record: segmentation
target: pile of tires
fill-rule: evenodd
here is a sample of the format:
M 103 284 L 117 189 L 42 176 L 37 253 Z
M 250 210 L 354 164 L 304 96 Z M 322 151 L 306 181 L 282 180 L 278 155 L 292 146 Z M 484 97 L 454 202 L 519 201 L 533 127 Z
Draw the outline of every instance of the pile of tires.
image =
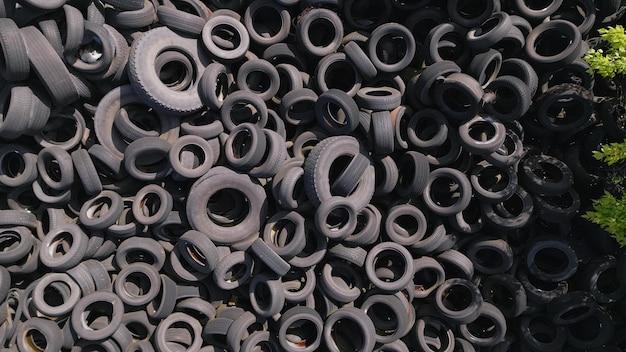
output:
M 589 185 L 599 184 L 590 153 L 600 144 L 626 136 L 615 123 L 613 106 L 594 104 L 594 92 L 603 92 L 582 57 L 597 41 L 595 29 L 618 21 L 626 8 L 618 1 L 566 0 L 412 1 L 390 0 L 0 0 L 0 351 L 565 351 L 618 351 L 626 347 L 626 254 L 620 254 L 607 234 L 584 223 L 579 214 L 589 202 Z

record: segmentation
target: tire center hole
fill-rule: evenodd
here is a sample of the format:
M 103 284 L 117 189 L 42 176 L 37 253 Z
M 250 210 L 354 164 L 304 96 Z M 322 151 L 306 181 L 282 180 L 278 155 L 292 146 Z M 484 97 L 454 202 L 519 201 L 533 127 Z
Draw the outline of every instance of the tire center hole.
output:
M 349 319 L 340 319 L 331 327 L 331 339 L 340 351 L 361 351 L 363 347 L 364 337 L 362 334 L 362 330 L 357 323 Z
M 300 319 L 291 323 L 286 330 L 286 340 L 289 346 L 291 346 L 296 349 L 305 348 L 311 345 L 318 337 L 318 330 L 316 326 L 312 321 L 304 319 Z
M 473 296 L 469 288 L 462 285 L 453 285 L 443 292 L 442 297 L 442 302 L 444 307 L 449 310 L 454 311 L 461 311 L 467 308 L 471 305 Z
M 2 157 L 2 161 L 1 165 L 3 174 L 8 176 L 12 178 L 16 178 L 23 174 L 25 170 L 25 163 L 24 159 L 20 153 L 16 151 L 13 151 L 6 154 Z
M 318 47 L 325 47 L 331 44 L 336 35 L 335 27 L 330 21 L 324 18 L 317 18 L 312 21 L 308 29 L 308 33 L 307 34 L 313 46 Z

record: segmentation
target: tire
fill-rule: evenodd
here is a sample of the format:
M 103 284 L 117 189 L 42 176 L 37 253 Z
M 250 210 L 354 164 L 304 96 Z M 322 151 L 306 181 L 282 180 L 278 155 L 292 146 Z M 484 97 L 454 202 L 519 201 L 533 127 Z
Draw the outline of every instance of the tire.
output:
M 0 264 L 5 265 L 11 265 L 28 256 L 34 245 L 34 238 L 31 232 L 26 227 L 20 226 L 13 227 L 5 227 L 0 232 L 0 243 L 4 242 L 2 254 L 3 253 L 2 259 L 0 259 Z
M 399 91 L 393 88 L 385 87 L 365 87 L 357 91 L 355 99 L 359 107 L 376 111 L 388 110 L 390 111 L 400 106 L 402 97 Z
M 559 20 L 553 20 L 534 27 L 532 31 L 526 38 L 526 44 L 524 48 L 524 52 L 529 61 L 544 69 L 559 67 L 573 62 L 580 55 L 580 46 L 582 41 L 581 34 L 576 26 L 569 21 Z M 559 36 L 564 36 L 568 42 L 567 46 L 557 53 L 552 55 L 550 51 L 546 52 L 541 46 L 541 42 L 539 39 L 543 36 L 550 34 L 556 35 L 557 32 Z M 555 0 L 554 3 L 560 3 L 560 0 Z M 544 40 L 547 38 L 541 38 Z
M 550 282 L 557 282 L 566 280 L 572 276 L 578 270 L 578 256 L 571 246 L 565 241 L 561 239 L 547 236 L 540 236 L 533 239 L 526 249 L 526 266 L 529 270 L 530 274 L 539 279 Z
M 304 165 L 304 186 L 309 199 L 315 207 L 334 196 L 330 189 L 330 165 L 338 158 L 345 155 L 352 156 L 360 152 L 360 147 L 358 142 L 354 137 L 346 136 L 328 137 L 316 145 L 306 159 Z M 351 203 L 357 212 L 364 208 L 370 201 L 373 195 L 375 186 L 374 173 L 373 166 L 370 166 L 362 176 L 357 187 L 350 196 L 346 197 L 346 200 Z
M 487 50 L 497 43 L 508 33 L 512 26 L 512 22 L 507 13 L 503 12 L 493 12 L 489 18 L 479 26 L 468 31 L 466 36 L 467 44 L 470 48 L 479 51 L 485 51 Z
M 259 231 L 261 219 L 265 219 L 267 211 L 267 201 L 265 192 L 259 184 L 248 176 L 231 171 L 220 173 L 216 167 L 207 173 L 207 178 L 201 178 L 195 182 L 186 203 L 187 220 L 193 229 L 207 234 L 213 242 L 223 244 L 233 244 L 248 238 Z M 212 215 L 208 216 L 206 208 L 211 196 L 228 188 L 238 191 L 233 201 L 247 199 L 247 213 L 242 219 L 238 219 L 242 210 L 230 214 L 226 213 L 226 221 Z M 230 222 L 234 217 L 235 223 Z M 225 196 L 227 193 L 219 193 Z
M 362 83 L 362 78 L 358 70 L 347 58 L 346 54 L 342 53 L 331 53 L 322 58 L 318 63 L 314 72 L 314 79 L 319 92 L 323 94 L 331 90 L 339 90 L 348 94 L 351 98 L 356 94 L 361 87 Z
M 70 74 L 64 63 L 54 50 L 45 37 L 33 26 L 20 28 L 20 33 L 23 39 L 31 66 L 33 70 L 40 79 L 44 87 L 49 94 L 53 103 L 58 106 L 65 106 L 77 100 L 79 96 Z
M 555 0 L 550 2 L 542 8 L 537 9 L 526 4 L 526 0 L 514 0 L 508 5 L 516 12 L 521 16 L 531 22 L 544 20 L 547 17 L 551 15 L 558 10 L 564 0 Z
M 63 342 L 61 329 L 52 321 L 47 319 L 36 317 L 32 317 L 34 318 L 28 319 L 15 330 L 16 344 L 20 351 L 27 351 L 31 349 L 31 345 L 34 334 L 35 330 L 45 341 L 46 349 L 50 351 L 62 350 L 61 349 Z
M 317 350 L 321 343 L 324 324 L 318 312 L 313 309 L 305 307 L 293 307 L 282 314 L 278 322 L 278 340 L 281 346 L 285 351 L 294 352 L 309 352 Z M 287 330 L 293 331 L 295 335 L 300 338 L 294 341 L 287 337 Z M 295 328 L 300 321 L 306 324 L 297 329 L 289 328 L 293 326 Z M 314 334 L 310 333 L 309 329 L 314 329 Z M 314 338 L 307 338 L 311 336 Z
M 197 36 L 201 34 L 206 21 L 205 19 L 200 16 L 179 10 L 174 7 L 160 5 L 157 9 L 157 17 L 160 22 L 174 31 L 177 31 Z
M 493 92 L 495 95 L 494 101 L 485 106 L 485 110 L 498 119 L 502 121 L 513 121 L 522 118 L 529 110 L 531 105 L 532 91 L 521 79 L 513 76 L 499 76 L 487 85 L 485 89 L 489 92 Z
M 423 238 L 426 233 L 427 225 L 427 219 L 423 212 L 418 208 L 410 204 L 401 204 L 390 208 L 385 217 L 384 222 L 384 230 L 387 237 L 395 243 L 405 246 L 410 246 Z M 407 221 L 410 221 L 407 225 L 403 223 Z M 408 224 L 414 225 L 410 228 Z M 407 220 L 408 217 L 412 220 Z
M 413 321 L 414 315 L 407 314 L 407 309 L 397 297 L 392 295 L 376 294 L 372 294 L 365 299 L 360 308 L 363 311 L 369 316 L 376 329 L 376 342 L 379 344 L 391 343 L 398 340 L 406 334 L 411 329 Z M 377 314 L 377 309 L 383 309 L 386 315 L 384 319 Z
M 279 108 L 279 112 L 282 119 L 291 125 L 297 126 L 300 125 L 308 125 L 314 122 L 316 118 L 315 111 L 313 108 L 319 96 L 312 90 L 307 88 L 301 88 L 289 91 L 282 97 Z
M 271 100 L 279 90 L 280 80 L 279 74 L 275 67 L 270 64 L 269 62 L 259 58 L 258 60 L 246 61 L 238 70 L 236 81 L 240 90 L 248 91 L 260 97 L 265 101 Z
M 484 91 L 478 82 L 472 77 L 463 73 L 452 73 L 435 87 L 435 103 L 443 113 L 456 120 L 463 121 L 471 118 L 475 116 L 481 108 Z M 459 104 L 459 99 L 462 99 L 463 103 Z M 456 96 L 456 99 L 452 99 L 451 96 Z
M 448 137 L 448 123 L 446 117 L 439 111 L 435 109 L 422 109 L 414 114 L 409 120 L 407 128 L 407 135 L 411 144 L 421 149 L 432 149 L 440 146 L 445 142 Z
M 124 303 L 131 306 L 136 307 L 144 306 L 154 299 L 160 292 L 161 279 L 156 269 L 151 265 L 143 263 L 133 263 L 120 270 L 113 283 L 115 292 Z M 131 291 L 133 288 L 138 290 L 139 293 Z M 137 280 L 135 283 L 133 280 Z
M 88 152 L 84 149 L 80 149 L 75 151 L 71 154 L 74 167 L 84 190 L 89 195 L 94 195 L 100 193 L 102 190 L 102 185 L 98 173 Z
M 373 285 L 384 292 L 396 292 L 405 287 L 412 281 L 414 270 L 412 257 L 409 251 L 400 244 L 392 242 L 384 242 L 375 246 L 369 251 L 364 265 L 366 272 L 368 278 Z M 400 268 L 393 266 L 392 271 L 397 271 L 393 277 L 389 278 L 381 278 L 377 272 L 378 266 L 374 267 L 378 260 L 382 260 L 384 258 L 395 263 L 402 263 Z
M 469 244 L 464 251 L 469 259 L 471 260 L 476 270 L 487 275 L 500 274 L 507 272 L 513 265 L 514 259 L 514 254 L 512 249 L 506 241 L 499 239 L 481 238 L 483 239 L 476 239 Z
M 268 122 L 268 109 L 263 99 L 256 95 L 246 91 L 236 91 L 226 96 L 220 110 L 220 116 L 224 129 L 228 132 L 232 131 L 241 121 L 235 121 L 233 111 L 238 104 L 250 104 L 256 111 L 256 117 L 255 115 L 256 125 L 263 126 Z
M 267 141 L 265 135 L 260 127 L 251 123 L 242 123 L 232 130 L 224 146 L 225 155 L 229 164 L 234 168 L 246 171 L 250 170 L 261 162 L 267 148 Z
M 496 1 L 490 0 L 483 3 L 479 11 L 474 10 L 475 12 L 470 15 L 463 13 L 463 6 L 468 6 L 466 0 L 453 0 L 447 3 L 447 11 L 452 21 L 462 26 L 470 28 L 477 26 L 487 20 L 493 12 L 498 10 L 499 5 Z
M 498 75 L 502 64 L 502 54 L 498 51 L 494 49 L 487 50 L 488 51 L 475 55 L 469 64 L 467 72 L 477 80 L 482 88 L 486 88 Z
M 314 56 L 322 57 L 335 52 L 340 46 L 344 35 L 343 28 L 343 24 L 336 12 L 327 9 L 319 8 L 315 8 L 301 13 L 298 19 L 296 29 L 296 43 L 304 52 Z M 315 31 L 310 30 L 315 23 Z M 332 37 L 327 36 L 330 31 L 332 33 Z
M 543 315 L 534 314 L 536 315 L 526 315 L 521 318 L 517 331 L 520 337 L 522 343 L 530 348 L 545 351 L 558 351 L 562 350 L 566 340 L 565 328 L 560 326 L 556 326 Z M 545 337 L 540 340 L 535 337 L 535 336 L 538 331 L 549 332 Z
M 411 32 L 405 27 L 397 23 L 387 23 L 379 26 L 372 32 L 367 44 L 368 56 L 376 68 L 382 72 L 399 72 L 408 66 L 414 58 L 416 50 L 416 43 Z M 402 39 L 406 45 L 404 55 L 401 57 L 395 57 L 394 60 L 382 58 L 378 56 L 378 47 L 385 44 L 381 41 L 388 35 L 393 35 Z
M 486 161 L 483 161 L 478 163 L 471 173 L 470 180 L 476 196 L 486 202 L 497 203 L 506 200 L 515 193 L 518 185 L 518 176 L 514 169 L 510 167 L 495 166 Z M 506 183 L 502 186 L 499 186 L 501 180 Z M 495 178 L 496 182 L 492 183 Z
M 144 137 L 130 143 L 125 151 L 124 160 L 124 167 L 128 174 L 134 178 L 141 181 L 149 181 L 163 179 L 173 171 L 169 159 L 168 154 L 171 147 L 169 142 L 158 137 Z
M 0 65 L 0 74 L 6 81 L 15 82 L 24 80 L 29 77 L 30 69 L 26 45 L 15 22 L 9 18 L 3 18 L 0 22 L 0 44 L 2 48 L 3 61 Z
M 428 65 L 447 60 L 455 62 L 458 66 L 465 67 L 471 59 L 469 50 L 464 43 L 466 37 L 467 29 L 454 22 L 446 22 L 436 26 L 429 32 L 422 46 L 418 55 L 418 62 L 422 62 Z M 444 37 L 453 39 L 451 40 L 443 40 Z
M 413 151 L 408 151 L 400 157 L 397 163 L 398 169 L 398 173 L 402 175 L 407 175 L 413 177 L 399 179 L 394 192 L 398 195 L 412 197 L 422 195 L 426 188 L 429 181 L 430 167 L 426 157 L 421 153 Z
M 177 115 L 189 114 L 200 110 L 203 105 L 198 92 L 198 82 L 203 73 L 204 69 L 209 63 L 209 59 L 199 50 L 195 40 L 182 37 L 166 28 L 156 28 L 145 33 L 135 42 L 131 50 L 128 63 L 130 81 L 137 95 L 148 105 L 160 111 Z M 172 57 L 172 61 L 161 62 L 160 70 L 164 68 L 166 64 L 174 62 L 178 65 L 183 65 L 184 77 L 176 77 L 176 81 L 168 83 L 161 80 L 156 69 L 148 69 L 147 62 L 157 64 L 159 57 L 169 52 L 179 53 L 181 56 Z M 191 82 L 181 85 L 181 79 L 186 82 L 191 78 Z
M 370 159 L 366 156 L 360 153 L 355 155 L 331 185 L 331 192 L 340 196 L 345 197 L 349 196 L 356 187 L 362 174 L 370 167 L 371 163 Z
M 287 9 L 270 1 L 253 2 L 247 7 L 244 15 L 243 22 L 252 41 L 261 46 L 267 46 L 281 42 L 285 40 L 290 32 L 291 26 L 291 15 Z M 277 29 L 272 22 L 268 24 L 264 23 L 267 19 L 274 21 L 277 17 L 267 18 L 262 18 L 262 14 L 267 15 L 267 10 L 272 10 L 272 17 L 277 15 L 280 19 L 280 27 Z
M 591 92 L 580 86 L 575 84 L 565 83 L 553 87 L 544 92 L 535 102 L 538 106 L 536 113 L 537 121 L 546 129 L 550 131 L 559 132 L 574 130 L 587 124 L 592 121 L 593 105 L 593 96 Z M 562 112 L 556 115 L 551 111 L 562 111 Z M 573 114 L 573 118 L 569 116 Z
M 350 41 L 344 44 L 343 49 L 346 55 L 346 56 L 357 69 L 362 76 L 367 80 L 373 79 L 377 74 L 377 69 L 367 55 L 359 45 L 354 41 Z
M 580 322 L 566 326 L 567 342 L 570 346 L 574 346 L 587 349 L 594 349 L 601 348 L 608 343 L 614 335 L 615 327 L 612 316 L 600 305 L 594 315 L 585 319 Z M 595 331 L 595 334 L 586 335 L 583 337 L 576 332 L 578 331 Z
M 477 115 L 459 126 L 458 133 L 460 143 L 464 149 L 473 154 L 481 155 L 490 154 L 500 149 L 506 137 L 506 127 L 494 117 Z
M 228 62 L 237 61 L 244 57 L 249 48 L 250 38 L 244 25 L 236 19 L 232 17 L 224 15 L 214 15 L 206 22 L 202 31 L 202 41 L 208 52 L 220 61 Z M 219 33 L 213 33 L 219 30 L 217 29 L 226 26 L 240 37 L 240 44 L 230 49 L 224 49 L 217 45 L 212 38 L 213 34 L 219 36 Z
M 532 192 L 539 195 L 559 195 L 565 193 L 571 188 L 573 181 L 573 174 L 567 165 L 560 160 L 551 156 L 545 155 L 533 155 L 521 161 L 520 175 L 520 184 Z
M 278 275 L 279 277 L 284 275 L 290 270 L 290 265 L 275 252 L 264 242 L 262 238 L 257 238 L 250 246 L 251 251 L 255 254 L 258 259 L 265 264 L 267 268 Z
M 185 178 L 192 179 L 198 178 L 207 173 L 215 162 L 211 146 L 203 137 L 191 135 L 187 135 L 178 139 L 171 147 L 168 154 L 171 166 L 177 174 Z
M 470 201 L 471 195 L 471 185 L 466 176 L 457 170 L 449 168 L 440 168 L 431 172 L 427 183 L 423 193 L 423 200 L 429 210 L 438 215 L 445 216 L 455 214 L 462 211 L 466 208 Z M 439 178 L 452 180 L 458 187 L 459 196 L 452 204 L 446 205 L 441 205 L 440 200 L 435 198 L 433 192 L 438 192 L 435 182 Z
M 478 289 L 478 287 L 468 280 L 458 279 L 448 279 L 437 288 L 435 299 L 437 311 L 447 319 L 456 323 L 464 324 L 474 321 L 480 314 L 480 310 L 483 303 L 482 299 L 482 295 Z M 457 295 L 462 295 L 463 299 L 461 305 L 451 303 L 452 300 L 459 299 Z M 465 290 L 457 291 L 452 288 L 456 286 L 462 287 Z
M 373 138 L 374 154 L 380 156 L 391 154 L 394 150 L 394 130 L 389 111 L 386 110 L 382 111 L 376 111 L 371 114 L 371 132 L 370 134 Z
M 72 268 L 81 262 L 87 249 L 88 241 L 87 235 L 75 224 L 69 224 L 53 229 L 47 233 L 41 244 L 39 254 L 39 258 L 42 264 L 53 270 L 63 271 Z M 64 255 L 59 256 L 55 256 L 56 245 L 68 242 L 63 236 L 71 235 L 71 245 Z
M 203 103 L 211 109 L 220 109 L 226 96 L 230 93 L 234 84 L 234 78 L 230 70 L 223 65 L 224 64 L 214 62 L 208 65 L 204 71 L 198 85 L 198 93 Z
M 491 332 L 489 337 L 477 336 L 472 332 L 471 326 L 477 322 L 472 322 L 460 325 L 459 331 L 462 336 L 473 345 L 484 347 L 488 347 L 493 346 L 503 340 L 507 331 L 507 326 L 505 318 L 501 311 L 495 306 L 489 303 L 484 302 L 480 309 L 480 314 L 478 319 L 481 319 L 481 323 L 488 319 L 492 325 L 488 326 Z
M 556 222 L 563 222 L 563 223 L 571 221 L 576 215 L 581 205 L 581 201 L 577 192 L 572 189 L 570 189 L 563 194 L 558 196 L 535 196 L 534 200 L 539 218 L 549 221 Z
M 349 201 L 344 197 L 334 196 L 321 202 L 315 212 L 314 219 L 314 225 L 318 232 L 332 240 L 340 241 L 353 233 L 357 225 L 357 211 Z
M 364 312 L 356 308 L 350 307 L 342 307 L 328 316 L 324 324 L 323 336 L 325 344 L 329 351 L 337 352 L 341 351 L 340 346 L 336 339 L 340 336 L 339 332 L 333 333 L 334 329 L 339 329 L 339 326 L 335 327 L 340 320 L 348 320 L 355 324 L 358 330 L 354 331 L 347 331 L 343 332 L 353 336 L 356 340 L 349 338 L 353 341 L 358 341 L 357 346 L 355 346 L 355 350 L 369 351 L 374 349 L 376 338 L 375 328 L 369 316 Z
M 485 202 L 481 202 L 481 209 L 488 223 L 500 229 L 509 229 L 509 230 L 522 228 L 531 221 L 534 207 L 534 204 L 531 196 L 527 193 L 525 189 L 521 187 L 518 187 L 511 197 L 499 203 L 493 204 Z M 507 203 L 514 204 L 513 201 L 522 206 L 515 214 L 501 209 L 506 209 Z
M 155 339 L 155 344 L 158 350 L 162 350 L 164 351 L 169 349 L 168 343 L 170 338 L 177 342 L 177 337 L 171 337 L 172 335 L 168 334 L 168 331 L 177 331 L 178 334 L 183 334 L 177 330 L 182 327 L 183 330 L 185 330 L 189 337 L 189 341 L 184 341 L 189 344 L 188 351 L 199 352 L 202 344 L 201 333 L 202 335 L 202 326 L 198 320 L 184 313 L 177 312 L 170 315 L 160 322 L 154 333 Z
M 485 160 L 496 166 L 503 167 L 515 166 L 525 153 L 521 138 L 516 133 L 511 130 L 507 130 L 506 136 L 502 148 L 490 154 L 484 155 Z
M 508 274 L 497 274 L 486 277 L 482 282 L 481 290 L 485 301 L 497 306 L 506 318 L 514 318 L 519 316 L 524 313 L 527 307 L 527 296 L 524 286 L 514 277 Z
M 338 3 L 339 7 L 343 9 L 342 16 L 347 24 L 352 28 L 369 32 L 378 26 L 389 21 L 393 9 L 390 3 L 386 2 L 378 3 L 363 3 L 356 0 L 347 0 L 342 3 L 344 4 Z M 373 15 L 373 19 L 369 17 Z
M 109 8 L 103 10 L 106 23 L 117 28 L 135 29 L 149 26 L 157 21 L 156 8 L 156 4 L 150 0 L 144 0 L 143 6 L 141 9 L 129 11 L 120 11 Z

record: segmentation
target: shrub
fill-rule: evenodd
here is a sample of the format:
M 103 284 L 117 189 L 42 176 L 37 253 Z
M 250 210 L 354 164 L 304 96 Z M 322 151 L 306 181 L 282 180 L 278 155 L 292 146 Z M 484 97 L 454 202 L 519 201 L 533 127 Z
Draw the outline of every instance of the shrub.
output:
M 608 45 L 607 49 L 589 49 L 588 54 L 583 59 L 588 62 L 591 67 L 592 71 L 596 72 L 606 78 L 612 78 L 618 75 L 622 75 L 626 73 L 626 34 L 623 25 L 616 25 L 615 27 L 601 28 L 597 30 L 601 37 Z
M 600 151 L 593 151 L 594 158 L 605 162 L 609 166 L 606 181 L 607 184 L 605 188 L 613 192 L 606 191 L 599 199 L 593 200 L 592 204 L 593 210 L 586 212 L 582 217 L 598 225 L 612 236 L 617 241 L 620 246 L 626 246 L 626 194 L 623 189 L 626 185 L 626 140 L 620 143 L 611 143 L 601 147 Z

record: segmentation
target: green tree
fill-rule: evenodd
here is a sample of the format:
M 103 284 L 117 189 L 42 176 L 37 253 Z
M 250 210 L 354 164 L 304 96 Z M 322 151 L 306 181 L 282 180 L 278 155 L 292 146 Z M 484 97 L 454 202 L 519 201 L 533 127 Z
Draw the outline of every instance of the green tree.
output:
M 624 192 L 626 185 L 626 140 L 620 143 L 612 143 L 602 146 L 600 150 L 593 152 L 593 156 L 598 160 L 604 161 L 608 165 L 608 169 L 605 188 L 608 189 L 599 199 L 593 200 L 592 206 L 593 210 L 586 212 L 582 217 L 598 225 L 612 236 L 617 241 L 620 246 L 626 246 L 626 192 Z

